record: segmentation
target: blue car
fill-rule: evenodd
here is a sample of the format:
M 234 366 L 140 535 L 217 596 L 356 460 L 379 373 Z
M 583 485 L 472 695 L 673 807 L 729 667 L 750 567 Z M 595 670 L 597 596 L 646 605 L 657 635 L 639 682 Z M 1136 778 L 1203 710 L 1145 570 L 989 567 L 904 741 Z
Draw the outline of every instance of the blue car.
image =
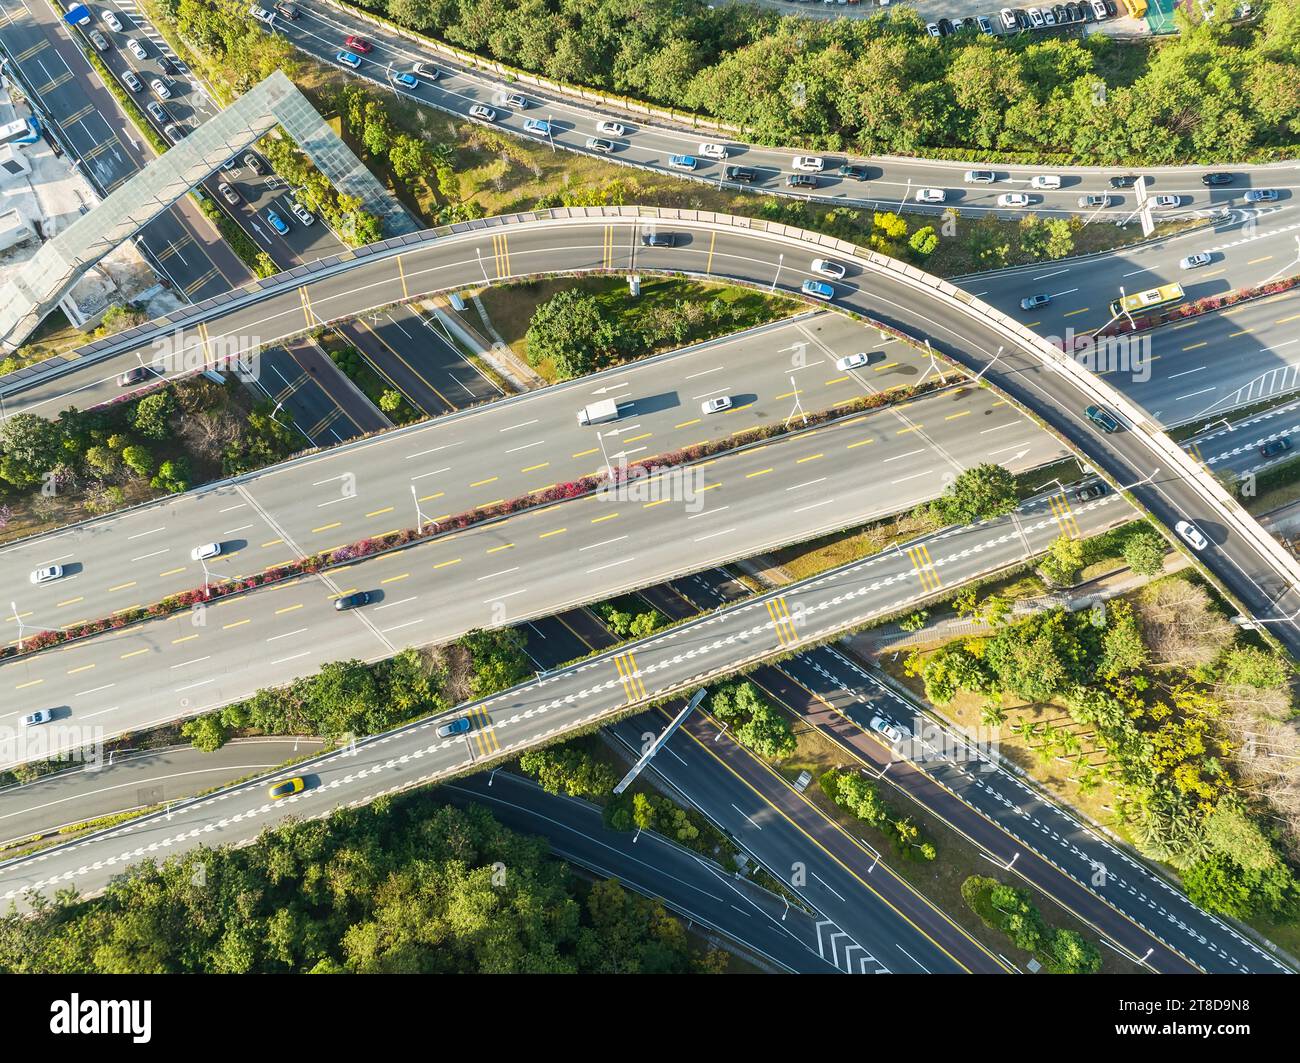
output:
M 548 121 L 540 119 L 530 119 L 525 120 L 524 125 L 525 131 L 540 137 L 549 137 L 551 134 L 551 128 Z
M 288 224 L 273 210 L 269 209 L 266 212 L 266 218 L 279 235 L 284 236 L 290 232 Z
M 467 717 L 463 716 L 442 725 L 437 728 L 437 735 L 440 737 L 450 737 L 468 732 L 471 727 L 471 720 Z
M 697 161 L 693 156 L 687 155 L 672 155 L 669 159 L 669 165 L 675 168 L 687 170 L 695 170 L 697 166 Z
M 345 50 L 336 54 L 336 61 L 340 64 L 355 69 L 362 65 L 362 59 L 357 55 L 351 52 Z
M 392 81 L 396 84 L 411 91 L 417 91 L 420 86 L 420 82 L 413 74 L 403 72 L 394 74 Z
M 826 301 L 832 300 L 835 295 L 835 290 L 831 284 L 809 279 L 802 283 L 801 290 L 803 294 Z

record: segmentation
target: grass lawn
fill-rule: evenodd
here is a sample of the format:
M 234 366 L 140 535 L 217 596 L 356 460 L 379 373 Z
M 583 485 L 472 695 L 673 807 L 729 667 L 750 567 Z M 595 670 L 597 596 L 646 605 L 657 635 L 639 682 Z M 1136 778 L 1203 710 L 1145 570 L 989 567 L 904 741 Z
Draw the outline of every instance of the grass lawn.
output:
M 615 320 L 621 328 L 636 329 L 639 317 L 669 311 L 680 301 L 703 302 L 721 300 L 728 308 L 724 335 L 795 314 L 806 308 L 795 300 L 728 285 L 706 283 L 679 278 L 648 278 L 642 281 L 640 298 L 632 300 L 626 282 L 622 277 L 594 276 L 579 279 L 556 278 L 485 288 L 479 293 L 492 324 L 517 355 L 528 362 L 526 332 L 536 307 L 562 290 L 575 289 L 594 296 L 607 316 Z M 703 326 L 680 342 L 664 342 L 642 352 L 643 356 L 713 337 Z M 558 379 L 555 367 L 546 359 L 532 367 L 549 383 Z
M 961 882 L 973 874 L 997 876 L 995 868 L 963 837 L 889 784 L 880 784 L 881 797 L 901 814 L 909 816 L 935 844 L 938 854 L 934 861 L 916 862 L 899 858 L 885 836 L 829 801 L 817 781 L 826 770 L 850 767 L 856 763 L 848 751 L 809 725 L 796 721 L 794 725 L 798 746 L 793 754 L 774 764 L 779 772 L 792 783 L 804 769 L 814 775 L 804 794 L 820 811 L 855 837 L 865 838 L 879 852 L 887 865 L 995 954 L 1000 953 L 1023 968 L 1030 956 L 1016 949 L 1005 935 L 986 927 L 960 896 Z M 1133 973 L 1137 968 L 1111 949 L 1100 946 L 1097 933 L 1055 904 L 1051 899 L 1029 887 L 1048 924 L 1077 931 L 1098 946 L 1103 955 L 1103 973 Z M 1026 885 L 1017 875 L 1003 873 L 1000 879 L 1018 887 Z

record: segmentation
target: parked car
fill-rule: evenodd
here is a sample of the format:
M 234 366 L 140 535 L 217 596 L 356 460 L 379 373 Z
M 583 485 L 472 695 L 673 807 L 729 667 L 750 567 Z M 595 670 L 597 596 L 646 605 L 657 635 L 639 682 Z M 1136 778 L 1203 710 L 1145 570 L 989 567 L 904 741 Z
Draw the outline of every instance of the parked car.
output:
M 357 591 L 336 598 L 334 602 L 335 611 L 344 611 L 370 604 L 373 595 L 368 591 Z
M 286 221 L 273 209 L 268 209 L 265 214 L 267 220 L 279 235 L 286 236 L 290 231 L 290 227 Z
M 1193 522 L 1181 520 L 1175 523 L 1175 531 L 1184 541 L 1194 549 L 1198 551 L 1206 549 L 1209 544 L 1205 536 Z
M 846 269 L 842 264 L 826 259 L 818 258 L 811 261 L 811 271 L 826 277 L 837 280 L 845 278 Z
M 58 563 L 32 570 L 30 574 L 30 584 L 37 585 L 55 581 L 63 577 L 64 573 L 64 567 Z
M 1110 17 L 1110 13 L 1102 0 L 1092 0 L 1091 7 L 1098 22 Z
M 832 300 L 835 295 L 835 290 L 832 285 L 810 279 L 802 283 L 801 288 L 802 294 L 826 301 Z
M 792 161 L 792 168 L 797 171 L 805 172 L 818 173 L 823 172 L 825 165 L 825 161 L 822 157 L 810 156 L 795 156 Z
M 488 122 L 495 122 L 497 117 L 496 111 L 492 108 L 483 104 L 473 104 L 469 109 L 470 116 Z
M 972 184 L 988 184 L 996 182 L 997 178 L 996 172 L 989 170 L 972 170 L 966 172 L 964 176 L 965 183 Z
M 354 69 L 359 68 L 362 64 L 362 59 L 357 54 L 344 50 L 336 54 L 336 62 L 341 65 Z
M 170 57 L 161 53 L 157 61 L 164 73 L 170 76 L 177 76 L 180 72 L 177 66 Z
M 626 133 L 625 127 L 619 122 L 608 120 L 603 120 L 597 123 L 596 128 L 597 132 L 603 135 L 615 137 L 623 137 Z
M 217 187 L 219 193 L 228 204 L 235 206 L 241 202 L 241 198 L 238 192 L 229 184 L 225 182 L 220 182 Z
M 919 188 L 915 194 L 915 201 L 921 203 L 943 203 L 946 199 L 946 193 L 943 189 L 931 188 Z
M 1210 263 L 1212 259 L 1212 254 L 1205 252 L 1188 255 L 1180 260 L 1179 265 L 1181 269 L 1192 269 L 1201 267 Z
M 465 716 L 461 716 L 456 719 L 437 727 L 437 736 L 441 738 L 453 737 L 468 732 L 471 728 L 471 722 L 469 718 Z
M 1290 437 L 1283 436 L 1268 442 L 1259 447 L 1259 452 L 1262 458 L 1270 458 L 1286 452 L 1292 449 L 1292 443 Z
M 295 200 L 289 200 L 289 209 L 300 222 L 305 226 L 310 226 L 314 223 L 315 219 L 314 215 L 301 204 Z
M 244 164 L 248 166 L 256 173 L 260 175 L 265 175 L 269 172 L 269 168 L 258 155 L 252 152 L 247 152 L 243 157 Z
M 978 31 L 986 35 L 992 35 L 996 32 L 990 17 L 981 15 L 976 17 L 975 21 Z
M 611 140 L 594 137 L 589 137 L 586 141 L 586 145 L 589 150 L 600 153 L 609 154 L 615 152 L 615 145 Z
M 1007 31 L 1017 30 L 1018 22 L 1014 9 L 1004 8 L 999 11 L 999 17 L 1002 28 Z
M 212 542 L 194 547 L 191 551 L 191 560 L 204 560 L 219 556 L 222 552 L 222 544 L 218 542 Z
M 942 35 L 937 23 L 931 22 L 932 23 L 927 23 L 926 28 L 929 35 L 935 38 L 940 38 Z
M 1120 426 L 1114 415 L 1103 407 L 1095 405 L 1089 405 L 1084 412 L 1086 417 L 1106 433 L 1114 433 L 1120 431 Z
M 1020 308 L 1027 311 L 1036 309 L 1051 302 L 1051 296 L 1044 293 L 1038 293 L 1033 295 L 1025 297 L 1020 300 Z
M 1043 13 L 1037 8 L 1032 7 L 1027 9 L 1026 13 L 1030 21 L 1032 27 L 1036 29 L 1045 27 L 1045 22 Z
M 724 411 L 731 408 L 732 402 L 731 397 L 723 395 L 707 399 L 701 404 L 701 410 L 703 414 L 708 415 Z
M 867 352 L 858 352 L 842 357 L 836 361 L 836 368 L 840 371 L 847 371 L 860 368 L 865 368 L 869 363 L 869 356 Z
M 1250 189 L 1245 194 L 1245 201 L 1253 203 L 1268 202 L 1272 202 L 1279 199 L 1279 192 L 1274 189 Z
M 268 797 L 272 800 L 280 800 L 297 794 L 305 789 L 305 780 L 301 777 L 295 777 L 271 785 L 268 789 Z
M 1009 192 L 999 195 L 997 202 L 999 206 L 1017 208 L 1028 206 L 1030 202 L 1030 195 L 1020 192 Z
M 173 144 L 180 143 L 178 142 L 188 136 L 190 131 L 188 127 L 175 123 L 169 123 L 164 128 L 163 132 L 166 138 Z

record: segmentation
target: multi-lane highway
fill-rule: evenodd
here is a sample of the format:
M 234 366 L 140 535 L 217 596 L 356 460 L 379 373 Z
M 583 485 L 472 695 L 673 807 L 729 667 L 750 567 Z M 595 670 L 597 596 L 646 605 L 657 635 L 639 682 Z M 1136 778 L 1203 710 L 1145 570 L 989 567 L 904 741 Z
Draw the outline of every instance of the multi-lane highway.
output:
M 898 512 L 932 496 L 944 476 L 1007 448 L 1010 467 L 1028 467 L 1060 453 L 1057 443 L 982 389 L 970 397 L 945 391 L 906 408 L 857 416 L 776 442 L 710 460 L 694 470 L 689 481 L 666 479 L 561 503 L 437 538 L 397 551 L 215 602 L 203 608 L 0 663 L 0 689 L 7 691 L 0 726 L 14 726 L 19 715 L 42 707 L 54 710 L 57 724 L 103 728 L 108 735 L 191 714 L 316 670 L 331 659 L 386 657 L 402 646 L 441 643 L 474 628 L 523 621 L 822 533 Z M 237 521 L 241 529 L 226 545 L 248 545 L 255 570 L 268 552 L 255 548 L 262 534 L 283 540 L 269 551 L 297 551 L 294 536 L 247 499 L 215 494 L 192 516 Z M 960 463 L 945 451 L 943 437 L 958 438 L 955 423 L 977 416 L 988 425 L 980 453 L 967 445 Z M 155 554 L 131 567 L 170 565 L 164 524 L 147 521 L 132 549 Z M 85 572 L 86 590 L 102 588 L 89 601 L 135 596 L 142 588 L 104 587 L 115 579 L 135 584 L 110 563 L 105 572 Z M 340 613 L 331 601 L 361 589 L 374 597 L 364 608 Z M 886 471 L 875 491 L 861 490 L 863 461 Z M 106 610 L 80 601 L 72 608 L 102 615 Z M 324 521 L 298 505 L 289 514 Z M 75 582 L 57 593 L 82 596 Z
M 267 801 L 263 782 L 253 783 L 172 809 L 171 817 L 156 815 L 44 853 L 39 859 L 19 860 L 0 866 L 0 901 L 17 900 L 28 887 L 49 891 L 69 885 L 91 894 L 127 865 L 144 857 L 180 854 L 195 845 L 244 841 L 289 816 L 316 815 L 331 807 L 369 799 L 411 785 L 430 782 L 618 711 L 620 707 L 693 685 L 733 668 L 742 660 L 816 641 L 826 632 L 908 606 L 934 590 L 1020 560 L 1028 550 L 1039 550 L 1067 524 L 1075 534 L 1094 532 L 1128 518 L 1132 511 L 1113 494 L 1066 513 L 1056 497 L 1027 504 L 1015 519 L 942 532 L 899 551 L 883 554 L 676 627 L 651 639 L 598 656 L 456 712 L 470 717 L 474 727 L 468 735 L 438 740 L 431 721 L 414 724 L 294 769 L 308 779 L 309 789 L 286 802 Z M 1178 950 L 1192 949 L 1200 936 L 1212 942 L 1194 961 L 1210 970 L 1274 970 L 1274 962 L 1181 898 L 1161 895 L 1160 905 L 1178 905 L 1179 937 L 1166 937 Z M 1016 791 L 1012 802 L 1031 813 L 1025 829 L 1033 832 L 1046 813 L 1037 797 Z M 925 746 L 934 736 L 921 734 L 885 756 L 907 756 L 910 749 L 933 771 Z M 1128 883 L 1140 871 L 1111 850 L 1103 861 Z M 896 707 L 876 702 L 910 730 L 917 725 Z M 987 788 L 992 777 L 973 771 L 970 785 Z M 858 942 L 879 958 L 884 955 L 876 941 Z M 853 675 L 847 684 L 860 698 L 863 680 Z M 979 801 L 994 809 L 997 786 Z M 927 968 L 926 958 L 909 949 Z
M 506 81 L 449 59 L 430 46 L 394 32 L 356 12 L 319 0 L 296 4 L 300 17 L 292 21 L 277 17 L 272 28 L 305 52 L 333 65 L 348 36 L 356 34 L 374 45 L 357 71 L 346 71 L 404 97 L 469 118 L 470 107 L 484 104 L 496 113 L 492 124 L 528 138 L 524 120 L 541 119 L 550 123 L 551 135 L 540 140 L 561 149 L 593 155 L 587 139 L 597 137 L 611 141 L 615 150 L 601 157 L 683 176 L 684 171 L 669 164 L 672 155 L 691 155 L 698 163 L 690 175 L 729 186 L 877 207 L 899 207 L 936 213 L 953 206 L 963 213 L 995 212 L 1012 218 L 1028 211 L 1114 220 L 1131 215 L 1137 207 L 1134 191 L 1110 188 L 1110 177 L 1136 172 L 1147 176 L 1152 194 L 1178 195 L 1179 206 L 1159 213 L 1172 220 L 1242 205 L 1248 188 L 1275 187 L 1289 200 L 1300 184 L 1295 166 L 1287 163 L 1231 169 L 1239 175 L 1234 185 L 1208 189 L 1199 181 L 1204 169 L 1189 167 L 1120 168 L 999 166 L 905 158 L 862 158 L 827 152 L 816 190 L 804 192 L 785 185 L 798 150 L 752 145 L 721 135 L 653 122 L 613 107 L 606 109 L 564 95 L 543 93 L 517 81 Z M 442 74 L 435 82 L 424 78 L 414 91 L 391 81 L 391 72 L 408 72 L 417 60 L 433 64 Z M 971 169 L 990 169 L 999 177 L 993 184 L 967 184 L 963 174 Z M 946 190 L 943 205 L 919 204 L 915 193 L 924 187 Z M 1008 191 L 1027 194 L 1029 203 L 1019 208 L 999 206 L 997 198 Z M 722 142 L 729 155 L 725 160 L 710 160 L 699 149 L 706 142 Z M 1060 189 L 1032 188 L 1033 176 L 1052 173 L 1060 177 Z M 726 181 L 725 169 L 731 165 L 753 171 L 752 182 Z M 1108 207 L 1080 206 L 1080 196 L 1091 193 L 1111 196 Z M 865 180 L 839 175 L 838 168 L 846 163 L 863 167 Z M 624 126 L 621 135 L 599 131 L 596 123 L 608 120 Z M 516 92 L 524 95 L 526 107 L 509 101 Z

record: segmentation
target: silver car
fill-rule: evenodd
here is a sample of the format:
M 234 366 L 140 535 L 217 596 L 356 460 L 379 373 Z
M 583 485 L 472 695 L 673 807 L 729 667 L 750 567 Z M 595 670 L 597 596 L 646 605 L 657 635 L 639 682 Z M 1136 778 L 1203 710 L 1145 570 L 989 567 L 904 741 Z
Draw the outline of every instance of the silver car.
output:
M 1187 256 L 1180 260 L 1179 265 L 1181 269 L 1191 269 L 1200 267 L 1209 264 L 1212 260 L 1212 254 L 1203 252 Z

